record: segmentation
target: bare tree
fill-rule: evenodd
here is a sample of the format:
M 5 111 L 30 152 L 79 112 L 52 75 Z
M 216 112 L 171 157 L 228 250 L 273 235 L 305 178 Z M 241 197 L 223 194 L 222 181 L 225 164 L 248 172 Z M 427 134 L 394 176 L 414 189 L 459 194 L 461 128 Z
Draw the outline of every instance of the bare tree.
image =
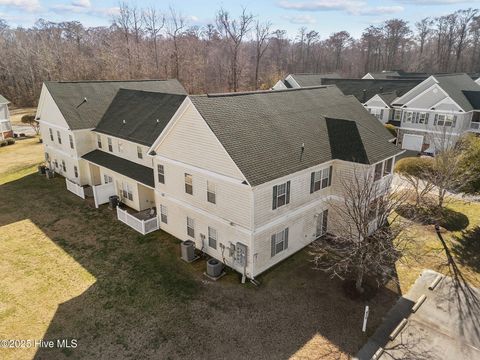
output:
M 470 8 L 466 10 L 461 10 L 457 11 L 458 19 L 457 25 L 458 29 L 458 39 L 456 47 L 456 51 L 455 66 L 454 71 L 456 72 L 458 68 L 461 55 L 464 49 L 467 36 L 467 32 L 471 21 L 478 13 L 478 9 L 472 9 Z
M 355 279 L 355 288 L 361 294 L 364 290 L 365 275 L 375 278 L 380 283 L 392 277 L 392 269 L 395 263 L 407 248 L 411 240 L 402 231 L 409 223 L 397 216 L 394 211 L 407 200 L 406 193 L 397 188 L 390 188 L 390 180 L 381 180 L 375 181 L 375 175 L 371 170 L 361 166 L 356 166 L 351 174 L 337 174 L 337 178 L 340 184 L 342 199 L 329 202 L 329 218 L 335 219 L 334 227 L 337 236 L 328 236 L 313 243 L 312 248 L 313 261 L 316 267 L 342 279 L 353 275 Z
M 244 7 L 241 14 L 238 19 L 231 19 L 230 14 L 222 8 L 218 12 L 216 18 L 217 26 L 219 30 L 227 40 L 230 48 L 231 64 L 230 70 L 231 72 L 231 90 L 235 92 L 238 90 L 239 84 L 238 80 L 239 70 L 238 58 L 239 56 L 239 50 L 242 43 L 243 39 L 249 31 L 251 23 L 253 19 L 253 15 L 247 13 L 247 11 Z
M 268 47 L 268 38 L 270 35 L 270 31 L 271 23 L 267 22 L 262 24 L 258 19 L 255 24 L 255 56 L 256 54 L 255 61 L 255 67 L 254 88 L 258 89 L 259 70 L 260 66 L 260 62 Z
M 159 13 L 154 7 L 150 7 L 144 11 L 143 16 L 145 25 L 148 32 L 153 42 L 155 63 L 157 75 L 160 71 L 159 66 L 159 62 L 157 44 L 157 39 L 158 35 L 162 29 L 165 25 L 165 16 Z
M 167 33 L 171 36 L 173 44 L 174 73 L 174 78 L 180 78 L 180 63 L 179 44 L 179 40 L 183 35 L 186 28 L 186 20 L 184 16 L 176 11 L 173 7 L 170 7 L 170 12 L 169 17 L 167 23 Z
M 119 10 L 118 15 L 113 18 L 114 23 L 123 33 L 127 53 L 129 78 L 131 78 L 132 74 L 132 64 L 130 47 L 129 43 L 131 28 L 130 30 L 131 20 L 131 11 L 127 3 L 123 2 L 119 4 Z

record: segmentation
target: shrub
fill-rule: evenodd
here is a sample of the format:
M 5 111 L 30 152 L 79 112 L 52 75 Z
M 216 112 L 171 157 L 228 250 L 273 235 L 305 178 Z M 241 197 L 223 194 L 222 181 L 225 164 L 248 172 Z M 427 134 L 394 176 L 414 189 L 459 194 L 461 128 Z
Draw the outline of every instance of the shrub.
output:
M 13 138 L 7 138 L 6 141 L 7 141 L 7 145 L 11 145 L 15 143 L 15 139 Z
M 395 137 L 397 137 L 397 130 L 395 126 L 391 124 L 385 124 L 385 128 Z
M 8 142 L 5 140 L 1 140 L 0 143 L 0 147 L 2 147 L 8 145 Z

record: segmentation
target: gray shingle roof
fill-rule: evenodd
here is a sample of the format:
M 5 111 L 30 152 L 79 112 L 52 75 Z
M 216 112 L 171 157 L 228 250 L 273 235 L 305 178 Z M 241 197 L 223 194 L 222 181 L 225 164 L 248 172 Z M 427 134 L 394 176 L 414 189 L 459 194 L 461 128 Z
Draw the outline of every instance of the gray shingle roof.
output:
M 116 156 L 100 150 L 94 150 L 82 156 L 82 158 L 96 164 L 109 169 L 115 172 L 135 180 L 150 187 L 154 187 L 154 174 L 153 169 Z
M 324 85 L 324 84 L 321 79 L 334 78 L 341 78 L 341 76 L 337 73 L 325 73 L 321 74 L 290 74 L 298 84 L 302 87 L 317 86 Z
M 73 81 L 69 82 L 57 81 L 53 81 L 45 82 L 45 85 L 65 119 L 71 130 L 93 128 L 97 125 L 120 88 L 177 94 L 187 94 L 182 85 L 175 79 L 171 80 L 154 80 L 110 81 Z M 83 101 L 86 97 L 87 101 Z
M 371 164 L 397 154 L 401 151 L 390 142 L 391 135 L 377 119 L 368 113 L 360 103 L 352 96 L 344 96 L 335 86 L 304 88 L 263 92 L 193 96 L 190 99 L 251 185 L 255 186 L 298 171 L 323 163 L 332 159 L 346 159 Z M 350 146 L 347 142 L 354 142 L 362 144 L 353 146 L 350 153 L 341 153 L 339 149 Z M 349 130 L 349 134 L 342 134 L 343 126 Z M 365 154 L 357 154 L 357 150 L 363 147 Z M 336 119 L 342 119 L 339 125 L 335 124 Z M 303 153 L 301 153 L 302 144 L 306 145 Z
M 474 107 L 469 100 L 463 91 L 480 91 L 480 85 L 476 83 L 466 74 L 447 74 L 445 75 L 434 75 L 434 77 L 438 82 L 439 86 L 466 112 L 474 110 Z
M 0 104 L 6 104 L 10 103 L 9 100 L 8 100 L 4 97 L 1 95 L 0 96 Z
M 151 146 L 163 130 L 182 103 L 187 95 L 180 95 L 124 89 L 120 89 L 113 100 L 95 129 L 95 131 L 103 133 L 138 143 L 147 146 Z
M 382 79 L 324 79 L 323 81 L 324 85 L 335 85 L 346 95 L 354 95 L 360 102 L 364 103 L 377 94 L 391 93 L 395 91 L 398 96 L 402 96 L 424 80 L 414 80 L 392 79 L 388 80 Z

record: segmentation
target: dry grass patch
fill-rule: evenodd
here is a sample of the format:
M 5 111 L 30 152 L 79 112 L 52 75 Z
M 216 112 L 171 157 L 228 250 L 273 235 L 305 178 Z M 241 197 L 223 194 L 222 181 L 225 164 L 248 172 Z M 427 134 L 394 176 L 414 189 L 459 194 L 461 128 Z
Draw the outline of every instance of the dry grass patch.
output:
M 27 138 L 29 139 L 18 140 L 12 145 L 0 147 L 0 185 L 10 181 L 16 180 L 37 170 L 36 168 L 44 159 L 44 152 L 43 145 L 39 142 L 38 138 Z
M 37 109 L 38 108 L 32 107 L 30 108 L 15 108 L 10 110 L 10 118 L 12 125 L 25 125 L 21 123 L 21 120 L 22 116 L 27 115 L 35 114 Z

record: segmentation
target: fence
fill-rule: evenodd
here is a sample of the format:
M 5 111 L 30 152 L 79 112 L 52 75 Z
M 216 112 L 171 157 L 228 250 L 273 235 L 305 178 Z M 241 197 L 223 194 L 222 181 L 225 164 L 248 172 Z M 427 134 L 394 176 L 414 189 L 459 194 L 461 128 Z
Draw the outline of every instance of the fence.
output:
M 83 199 L 85 199 L 85 195 L 84 188 L 81 186 L 77 184 L 66 178 L 66 186 L 69 191 L 82 198 Z
M 92 189 L 95 203 L 95 207 L 98 208 L 100 204 L 108 203 L 109 201 L 109 197 L 115 195 L 115 187 L 113 182 L 110 182 L 110 183 L 99 185 L 92 186 Z
M 141 220 L 128 213 L 128 212 L 117 207 L 117 216 L 120 221 L 126 224 L 140 233 L 144 235 L 159 229 L 158 220 L 157 215 L 153 218 L 146 220 Z

